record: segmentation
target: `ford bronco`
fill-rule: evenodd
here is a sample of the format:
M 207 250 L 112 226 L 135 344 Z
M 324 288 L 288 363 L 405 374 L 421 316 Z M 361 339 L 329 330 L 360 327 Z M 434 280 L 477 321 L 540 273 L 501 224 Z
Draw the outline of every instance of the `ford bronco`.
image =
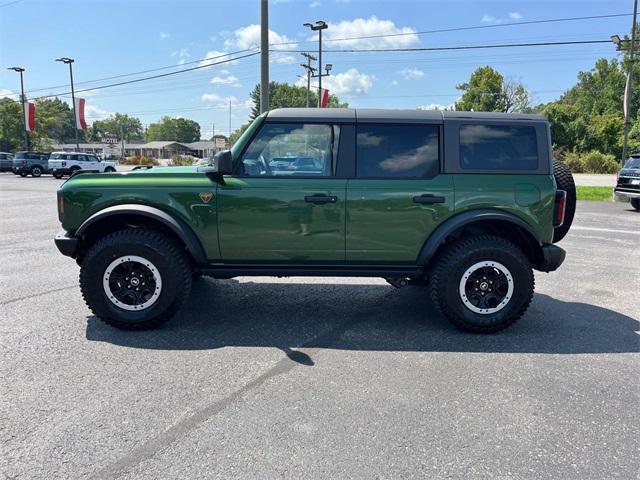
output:
M 80 285 L 85 301 L 97 317 L 117 328 L 134 329 L 157 327 L 172 317 L 188 297 L 194 275 L 218 278 L 241 276 L 363 276 L 386 278 L 392 285 L 423 284 L 435 307 L 459 329 L 480 333 L 496 332 L 516 322 L 528 308 L 534 292 L 534 270 L 549 272 L 559 268 L 566 252 L 555 244 L 568 232 L 575 208 L 575 189 L 570 171 L 552 159 L 549 123 L 538 115 L 357 109 L 277 109 L 257 117 L 230 151 L 219 152 L 210 166 L 147 168 L 125 173 L 86 173 L 75 176 L 62 185 L 57 195 L 59 218 L 63 227 L 54 240 L 62 254 L 75 258 L 80 267 Z

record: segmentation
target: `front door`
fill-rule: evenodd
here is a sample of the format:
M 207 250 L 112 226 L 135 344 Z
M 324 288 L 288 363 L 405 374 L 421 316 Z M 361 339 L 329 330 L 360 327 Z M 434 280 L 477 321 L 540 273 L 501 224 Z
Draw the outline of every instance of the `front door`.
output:
M 235 174 L 219 183 L 217 190 L 217 201 L 221 257 L 225 263 L 314 264 L 342 264 L 345 258 L 345 208 L 346 180 L 335 178 L 339 125 L 266 122 L 262 127 L 240 158 L 235 160 Z
M 357 126 L 356 149 L 356 177 L 349 180 L 347 190 L 346 262 L 375 265 L 392 265 L 414 264 L 425 241 L 435 228 L 453 212 L 453 177 L 440 173 L 439 125 L 417 124 L 370 124 L 362 123 Z

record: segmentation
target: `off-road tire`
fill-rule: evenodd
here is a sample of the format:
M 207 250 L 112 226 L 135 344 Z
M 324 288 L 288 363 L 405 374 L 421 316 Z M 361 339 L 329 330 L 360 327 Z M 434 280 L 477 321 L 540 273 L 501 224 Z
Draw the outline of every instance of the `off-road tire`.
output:
M 530 261 L 516 245 L 501 237 L 489 235 L 468 237 L 457 241 L 440 253 L 432 268 L 429 283 L 429 292 L 433 304 L 453 325 L 462 330 L 474 333 L 494 333 L 511 326 L 524 314 L 530 304 L 534 291 L 534 277 Z M 507 304 L 495 313 L 485 314 L 475 313 L 464 305 L 459 290 L 460 282 L 466 270 L 475 264 L 484 261 L 497 261 L 508 269 L 513 279 L 513 293 Z
M 576 205 L 576 189 L 573 177 L 570 170 L 566 164 L 553 160 L 553 171 L 558 190 L 559 189 L 567 192 L 566 204 L 564 221 L 561 226 L 554 228 L 553 243 L 558 242 L 564 238 L 568 232 L 572 224 L 575 213 Z
M 41 176 L 43 172 L 42 168 L 39 166 L 34 166 L 30 169 L 30 173 L 32 177 L 37 178 Z
M 104 169 L 104 173 L 113 173 L 117 171 L 112 167 L 107 167 Z
M 64 176 L 62 174 L 54 173 L 53 175 L 56 179 L 60 179 Z
M 19 174 L 22 178 L 26 178 L 28 174 L 27 172 L 20 172 Z
M 156 328 L 168 321 L 181 307 L 190 293 L 192 281 L 192 272 L 188 258 L 180 247 L 166 236 L 153 230 L 133 228 L 114 232 L 97 241 L 87 252 L 82 261 L 80 273 L 80 286 L 84 300 L 93 313 L 104 322 L 119 329 L 138 330 Z M 142 311 L 130 311 L 120 308 L 110 301 L 103 286 L 103 276 L 110 263 L 115 259 L 127 255 L 136 255 L 149 260 L 158 270 L 162 279 L 162 289 L 157 301 Z
M 631 206 L 637 211 L 640 211 L 640 198 L 634 198 L 630 199 Z

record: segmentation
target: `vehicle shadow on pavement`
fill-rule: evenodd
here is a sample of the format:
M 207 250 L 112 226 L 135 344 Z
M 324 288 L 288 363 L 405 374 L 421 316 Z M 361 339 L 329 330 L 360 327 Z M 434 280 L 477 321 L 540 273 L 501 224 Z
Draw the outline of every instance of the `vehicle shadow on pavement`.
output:
M 93 316 L 88 317 L 86 336 L 88 340 L 135 348 L 166 350 L 197 350 L 236 346 L 275 347 L 282 350 L 297 363 L 313 366 L 313 360 L 293 348 L 323 348 L 353 350 L 578 354 L 589 353 L 623 353 L 640 351 L 640 321 L 603 307 L 580 303 L 560 301 L 543 294 L 536 294 L 529 310 L 516 326 L 494 335 L 475 335 L 458 331 L 433 309 L 428 300 L 425 287 L 409 287 L 399 290 L 387 285 L 372 285 L 313 283 L 259 283 L 224 280 L 203 279 L 196 283 L 185 308 L 161 329 L 149 331 L 120 331 L 105 324 Z

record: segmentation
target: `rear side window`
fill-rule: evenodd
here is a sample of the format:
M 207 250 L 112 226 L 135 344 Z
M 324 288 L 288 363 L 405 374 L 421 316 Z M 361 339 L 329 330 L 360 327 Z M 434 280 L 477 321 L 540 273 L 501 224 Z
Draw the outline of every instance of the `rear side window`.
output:
M 464 169 L 495 170 L 536 170 L 538 166 L 538 153 L 536 132 L 533 126 L 464 125 L 460 129 L 460 168 Z
M 362 124 L 357 126 L 357 153 L 356 176 L 362 178 L 430 178 L 438 174 L 439 168 L 439 134 L 437 126 L 425 125 L 416 125 L 380 124 L 372 125 Z

